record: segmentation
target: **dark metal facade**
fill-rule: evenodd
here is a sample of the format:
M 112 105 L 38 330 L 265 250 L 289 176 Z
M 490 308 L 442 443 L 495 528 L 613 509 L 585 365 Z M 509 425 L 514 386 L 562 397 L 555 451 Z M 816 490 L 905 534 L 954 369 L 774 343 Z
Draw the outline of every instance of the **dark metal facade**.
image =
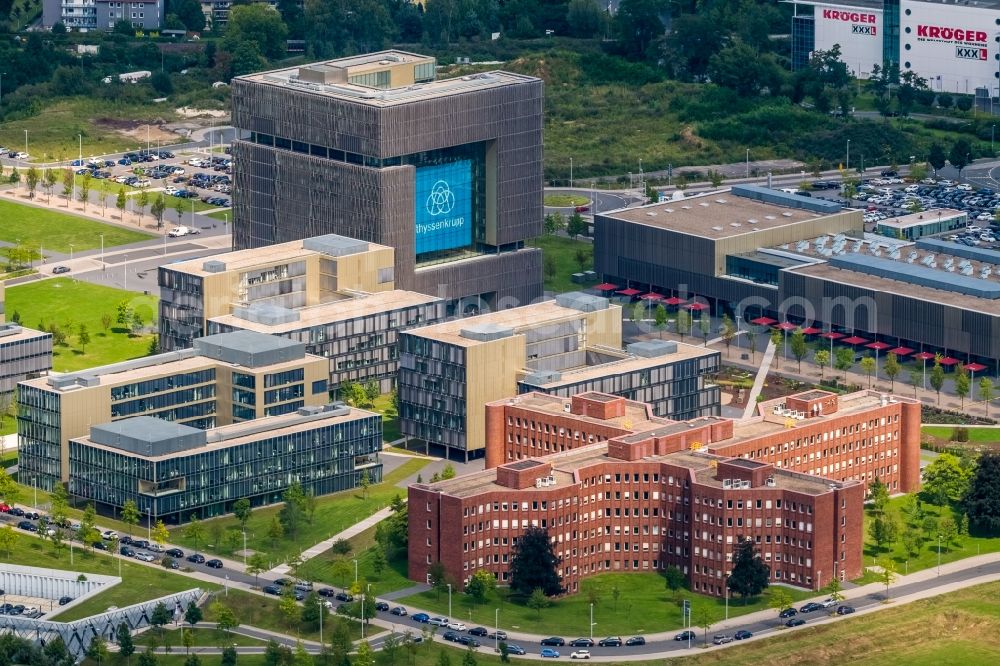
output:
M 382 106 L 250 79 L 233 79 L 233 124 L 242 131 L 292 140 L 291 150 L 244 140 L 235 142 L 234 247 L 238 249 L 264 246 L 332 232 L 396 248 L 396 286 L 451 299 L 487 294 L 487 299 L 510 297 L 525 303 L 542 294 L 541 253 L 520 248 L 523 242 L 542 233 L 542 121 L 543 83 L 539 80 L 526 77 L 510 84 Z M 477 143 L 485 143 L 488 157 L 487 222 L 479 253 L 464 259 L 416 268 L 414 223 L 415 168 L 409 165 L 381 166 L 383 159 Z M 331 158 L 316 153 L 339 151 L 360 157 L 361 164 Z

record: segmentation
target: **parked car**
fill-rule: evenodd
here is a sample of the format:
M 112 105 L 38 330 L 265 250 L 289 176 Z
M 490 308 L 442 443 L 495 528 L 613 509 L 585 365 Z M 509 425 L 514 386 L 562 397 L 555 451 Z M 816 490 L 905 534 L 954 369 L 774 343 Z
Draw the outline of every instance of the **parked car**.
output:
M 165 554 L 171 557 L 178 558 L 184 558 L 184 551 L 178 548 L 171 548 L 167 550 L 166 549 Z
M 450 642 L 458 642 L 459 638 L 459 634 L 454 631 L 446 631 L 442 636 L 443 639 Z
M 339 601 L 346 602 L 351 602 L 354 600 L 353 596 L 345 592 L 340 592 L 335 595 L 335 599 Z
M 375 610 L 383 612 L 388 611 L 390 607 L 388 603 L 383 601 L 376 601 L 375 606 Z
M 282 594 L 282 587 L 275 585 L 271 584 L 265 586 L 262 590 L 265 594 L 269 594 L 279 596 Z
M 599 641 L 598 644 L 601 647 L 619 647 L 623 645 L 623 641 L 621 637 L 608 637 Z
M 135 557 L 136 553 L 133 549 L 127 546 L 122 546 L 119 550 L 120 554 L 126 557 Z
M 150 553 L 136 553 L 134 557 L 138 560 L 144 562 L 150 563 L 156 561 L 156 556 Z
M 829 608 L 837 605 L 838 602 L 832 598 L 828 598 L 820 602 L 819 602 L 823 608 Z
M 210 568 L 219 569 L 223 568 L 223 562 L 219 559 L 212 559 L 205 562 L 205 565 Z
M 628 639 L 625 643 L 626 646 L 641 646 L 646 644 L 645 638 L 641 636 L 636 636 Z
M 559 652 L 550 648 L 542 648 L 540 654 L 541 658 L 559 658 L 560 654 Z
M 789 620 L 785 624 L 786 627 L 792 628 L 803 625 L 807 622 L 800 618 L 794 618 Z
M 427 613 L 421 613 L 417 613 L 412 616 L 412 618 L 415 622 L 422 623 L 429 623 L 430 617 Z
M 68 273 L 71 269 L 64 265 L 60 265 L 53 267 L 52 272 L 53 275 Z
M 111 530 L 107 530 L 102 534 L 102 538 L 106 540 L 118 540 L 119 536 L 116 531 Z
M 397 616 L 403 617 L 407 615 L 407 611 L 404 607 L 400 606 L 396 606 L 390 610 L 390 614 Z
M 478 626 L 468 630 L 468 634 L 475 636 L 487 636 L 489 632 L 486 628 L 481 626 Z
M 540 643 L 543 646 L 558 646 L 560 647 L 565 645 L 565 640 L 560 637 L 549 637 L 541 640 Z
M 18 528 L 24 530 L 32 532 L 37 531 L 37 529 L 32 521 L 24 520 L 18 523 Z
M 582 205 L 580 206 L 576 206 L 574 210 L 576 214 L 577 213 L 581 213 L 588 212 L 591 208 L 587 205 Z
M 508 654 L 522 656 L 526 654 L 526 651 L 521 646 L 514 644 L 508 644 L 507 647 Z
M 509 638 L 506 632 L 502 630 L 497 630 L 488 634 L 488 638 L 495 640 L 501 641 L 505 641 Z
M 814 602 L 809 602 L 801 607 L 799 610 L 800 613 L 808 613 L 823 609 L 822 604 Z
M 779 613 L 779 618 L 784 619 L 795 617 L 797 614 L 796 608 L 788 608 Z
M 845 615 L 852 614 L 856 612 L 855 608 L 847 605 L 842 605 L 837 608 L 836 613 L 838 615 Z
M 674 636 L 674 641 L 680 641 L 695 640 L 697 637 L 696 632 L 692 631 L 684 631 Z
M 577 638 L 568 644 L 572 647 L 593 647 L 594 643 L 593 639 L 585 638 Z
M 322 597 L 330 598 L 334 598 L 336 594 L 335 590 L 331 588 L 324 587 L 317 590 L 317 594 Z
M 432 625 L 442 627 L 447 627 L 450 621 L 446 618 L 436 616 L 430 618 L 428 622 Z
M 571 653 L 571 659 L 590 659 L 591 655 L 590 651 L 585 649 L 576 650 Z
M 73 597 L 66 596 L 62 596 L 58 601 L 58 606 L 62 606 L 66 605 L 72 601 L 73 601 Z
M 205 563 L 206 559 L 202 554 L 195 553 L 190 555 L 185 559 L 190 562 L 198 564 L 202 564 Z
M 481 646 L 481 642 L 472 636 L 466 635 L 460 635 L 458 642 L 466 646 L 473 648 L 477 648 Z
M 713 636 L 713 645 L 722 645 L 730 643 L 734 640 L 730 635 L 723 634 Z
M 752 633 L 747 630 L 738 630 L 734 635 L 734 640 L 744 640 L 752 637 Z

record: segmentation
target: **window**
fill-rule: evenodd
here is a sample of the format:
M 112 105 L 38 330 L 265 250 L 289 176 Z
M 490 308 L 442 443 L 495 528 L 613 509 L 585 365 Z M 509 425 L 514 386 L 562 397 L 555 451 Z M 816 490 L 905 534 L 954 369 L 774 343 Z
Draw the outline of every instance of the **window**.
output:
M 328 392 L 328 383 L 326 379 L 312 382 L 312 394 L 314 395 L 326 393 Z

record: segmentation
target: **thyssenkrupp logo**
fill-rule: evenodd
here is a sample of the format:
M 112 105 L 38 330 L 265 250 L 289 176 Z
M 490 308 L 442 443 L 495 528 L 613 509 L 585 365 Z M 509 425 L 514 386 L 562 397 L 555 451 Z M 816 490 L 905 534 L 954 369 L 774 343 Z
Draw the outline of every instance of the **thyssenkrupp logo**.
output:
M 450 213 L 454 207 L 455 203 L 455 196 L 451 190 L 447 181 L 443 180 L 439 180 L 434 183 L 425 205 L 427 211 L 430 216 L 436 216 Z

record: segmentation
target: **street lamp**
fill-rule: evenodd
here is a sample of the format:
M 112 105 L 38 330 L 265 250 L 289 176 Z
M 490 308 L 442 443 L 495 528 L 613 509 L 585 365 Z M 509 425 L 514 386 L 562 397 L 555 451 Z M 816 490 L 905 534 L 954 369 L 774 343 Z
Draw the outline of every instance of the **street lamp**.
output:
M 24 130 L 25 138 L 25 151 L 24 151 L 27 156 L 28 152 L 28 130 L 26 129 Z M 26 157 L 25 160 L 27 159 Z
M 850 166 L 850 139 L 847 139 L 846 144 L 846 161 L 845 170 L 849 170 Z
M 69 244 L 69 245 L 71 252 L 70 260 L 72 261 L 73 257 L 73 252 L 74 244 Z
M 326 612 L 325 601 L 321 598 L 317 597 L 317 603 L 320 607 L 319 618 L 320 644 L 323 645 L 323 616 Z
M 452 584 L 447 584 L 448 589 L 449 601 L 449 610 L 448 615 L 450 620 L 452 613 Z
M 100 256 L 102 264 L 104 263 L 104 234 L 102 233 L 98 235 L 100 235 L 101 247 L 101 254 Z
M 571 189 L 573 186 L 573 159 L 571 156 L 569 159 L 570 166 L 570 170 L 569 183 Z
M 498 619 L 499 614 L 500 610 L 498 607 L 495 611 L 495 629 L 494 633 L 495 641 L 495 651 L 499 654 L 498 644 L 499 640 Z
M 590 602 L 589 606 L 590 610 L 590 618 L 589 633 L 591 642 L 593 638 L 593 628 L 594 624 L 593 617 L 593 608 L 594 604 Z
M 746 178 L 750 178 L 750 162 L 749 157 L 750 151 L 748 147 L 746 150 Z
M 353 582 L 357 583 L 358 581 L 358 561 L 357 559 L 353 559 L 354 566 L 355 570 L 355 581 Z
M 243 541 L 243 560 L 245 569 L 247 565 L 247 538 L 246 531 L 244 530 L 242 531 Z
M 942 536 L 938 534 L 938 542 L 937 565 L 937 575 L 940 576 L 941 552 L 941 542 Z

